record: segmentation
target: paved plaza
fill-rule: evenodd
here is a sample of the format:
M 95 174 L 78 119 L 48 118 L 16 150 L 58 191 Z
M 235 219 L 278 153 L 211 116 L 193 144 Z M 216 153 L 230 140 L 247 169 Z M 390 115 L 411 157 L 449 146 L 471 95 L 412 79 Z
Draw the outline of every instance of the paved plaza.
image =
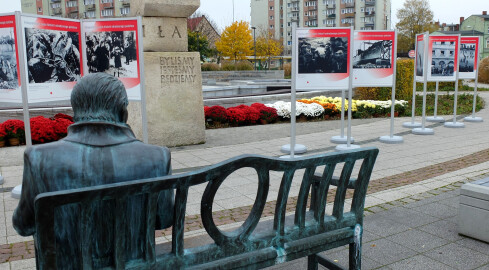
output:
M 404 144 L 383 144 L 378 141 L 379 136 L 388 135 L 390 119 L 353 120 L 352 134 L 358 145 L 379 147 L 380 151 L 369 186 L 365 213 L 362 261 L 363 269 L 489 269 L 489 244 L 458 235 L 456 228 L 460 185 L 489 176 L 489 110 L 487 106 L 476 114 L 486 121 L 482 123 L 465 123 L 465 128 L 446 128 L 441 124 L 427 123 L 427 127 L 434 128 L 435 135 L 413 135 L 410 130 L 401 126 L 411 118 L 395 118 L 395 134 L 404 137 Z M 281 157 L 280 146 L 290 143 L 290 124 L 255 126 L 210 130 L 206 130 L 206 144 L 172 148 L 172 167 L 175 174 L 186 172 L 217 163 L 242 154 L 256 154 Z M 0 149 L 0 171 L 6 182 L 1 186 L 0 233 L 0 269 L 24 269 L 35 268 L 32 237 L 21 237 L 12 229 L 11 218 L 18 201 L 10 196 L 11 189 L 22 183 L 22 154 L 24 147 L 10 148 Z M 223 229 L 232 229 L 240 225 L 249 212 L 256 196 L 257 184 L 256 172 L 242 168 L 226 179 L 217 194 L 213 207 L 215 221 Z M 336 146 L 329 141 L 331 137 L 340 134 L 339 121 L 297 123 L 297 142 L 306 145 L 309 151 L 304 155 L 311 155 L 333 151 Z M 187 211 L 185 237 L 190 238 L 205 234 L 200 218 L 200 200 L 205 186 L 198 186 L 190 190 Z M 281 175 L 272 173 L 270 190 L 262 219 L 269 219 L 273 214 L 273 206 L 278 194 Z M 347 246 L 326 252 L 327 256 L 346 266 L 348 253 Z M 305 260 L 302 259 L 272 268 L 277 269 L 306 269 Z M 169 242 L 171 230 L 156 231 L 157 243 Z M 290 193 L 298 195 L 301 180 L 296 174 Z M 480 96 L 489 102 L 489 92 L 481 92 Z M 294 195 L 291 194 L 290 209 L 294 208 Z M 444 116 L 448 121 L 452 116 Z

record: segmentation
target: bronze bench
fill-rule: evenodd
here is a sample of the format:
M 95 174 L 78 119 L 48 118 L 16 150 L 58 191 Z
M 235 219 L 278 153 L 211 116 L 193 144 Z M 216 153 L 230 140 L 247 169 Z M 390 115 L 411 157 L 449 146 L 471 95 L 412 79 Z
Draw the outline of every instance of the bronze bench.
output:
M 338 265 L 317 253 L 349 244 L 349 269 L 361 269 L 361 248 L 363 221 L 363 211 L 367 187 L 378 152 L 377 148 L 364 148 L 345 152 L 323 154 L 290 160 L 251 155 L 239 156 L 206 168 L 184 174 L 78 189 L 39 194 L 35 199 L 36 229 L 35 240 L 37 269 L 56 269 L 54 222 L 55 209 L 60 206 L 74 203 L 79 205 L 80 213 L 80 224 L 86 224 L 93 210 L 92 202 L 106 200 L 113 200 L 115 213 L 123 213 L 126 198 L 136 195 L 146 196 L 146 209 L 141 211 L 147 211 L 144 258 L 128 261 L 124 256 L 124 217 L 116 214 L 115 224 L 107 224 L 121 229 L 114 233 L 114 269 L 254 269 L 270 266 L 308 256 L 308 269 L 317 269 L 318 263 L 331 269 L 340 269 Z M 259 184 L 255 201 L 251 211 L 245 222 L 238 229 L 231 231 L 222 231 L 215 225 L 212 215 L 212 207 L 215 195 L 223 181 L 232 173 L 241 168 L 252 168 L 256 170 Z M 184 232 L 185 214 L 189 188 L 206 182 L 206 187 L 201 200 L 201 218 L 206 231 L 213 241 L 209 244 L 196 247 L 184 247 Z M 156 204 L 159 192 L 168 189 L 176 190 L 172 239 L 169 250 L 156 245 L 154 232 Z M 260 222 L 269 189 L 270 171 L 283 172 L 273 220 Z M 286 216 L 286 207 L 292 180 L 296 171 L 305 169 L 301 184 L 294 215 Z M 80 243 L 73 243 L 84 247 L 80 255 L 81 269 L 93 269 L 91 249 L 87 248 L 93 236 L 80 225 Z M 337 184 L 331 216 L 325 213 L 328 190 L 333 184 Z M 344 212 L 346 192 L 348 188 L 354 188 L 350 211 Z M 349 180 L 356 162 L 361 165 L 354 182 Z M 336 166 L 342 166 L 341 174 L 332 181 Z M 307 208 L 309 199 L 311 205 Z

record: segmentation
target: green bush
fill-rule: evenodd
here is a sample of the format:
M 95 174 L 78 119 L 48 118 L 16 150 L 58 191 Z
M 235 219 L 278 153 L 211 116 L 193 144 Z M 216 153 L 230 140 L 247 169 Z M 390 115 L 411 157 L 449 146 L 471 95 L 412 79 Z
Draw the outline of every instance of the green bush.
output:
M 203 65 L 202 63 L 201 70 L 204 71 L 219 71 L 220 69 L 218 64 L 214 63 L 204 63 Z
M 484 83 L 489 83 L 489 57 L 487 57 L 483 59 L 482 60 L 480 63 L 478 77 L 479 82 Z
M 411 59 L 403 59 L 397 60 L 396 81 L 396 100 L 410 100 L 412 96 L 413 75 L 414 61 Z M 391 87 L 360 87 L 356 88 L 355 97 L 356 99 L 373 100 L 387 100 L 391 99 Z

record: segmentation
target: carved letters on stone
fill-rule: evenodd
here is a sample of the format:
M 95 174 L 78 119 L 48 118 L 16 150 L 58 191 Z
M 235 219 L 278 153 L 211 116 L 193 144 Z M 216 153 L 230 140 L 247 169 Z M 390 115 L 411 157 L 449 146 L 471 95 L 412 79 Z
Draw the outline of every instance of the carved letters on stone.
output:
M 161 80 L 162 88 L 165 84 L 170 83 L 183 84 L 194 83 L 196 78 L 194 60 L 195 57 L 179 57 L 160 57 L 160 68 Z
M 173 33 L 172 31 L 171 38 L 182 38 L 182 37 L 179 30 L 177 26 L 174 26 Z M 158 26 L 157 32 L 158 34 L 156 35 L 162 38 L 164 38 L 167 36 L 164 34 L 164 30 L 162 26 Z M 145 25 L 142 25 L 143 37 L 146 37 L 146 29 Z

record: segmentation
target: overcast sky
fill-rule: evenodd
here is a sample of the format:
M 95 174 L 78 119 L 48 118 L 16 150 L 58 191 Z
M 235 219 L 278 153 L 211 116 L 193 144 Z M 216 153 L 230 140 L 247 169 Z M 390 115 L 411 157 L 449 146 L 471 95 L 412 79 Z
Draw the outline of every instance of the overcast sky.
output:
M 434 13 L 434 19 L 443 23 L 458 23 L 461 16 L 466 18 L 474 14 L 482 14 L 483 10 L 489 11 L 489 0 L 429 0 L 430 6 Z M 200 11 L 206 14 L 222 28 L 231 24 L 233 20 L 234 13 L 234 20 L 241 20 L 250 21 L 250 0 L 200 0 L 201 4 Z M 11 12 L 16 10 L 20 10 L 20 0 L 0 0 L 0 13 Z M 391 0 L 392 6 L 393 24 L 397 23 L 396 11 L 403 6 L 404 0 Z

